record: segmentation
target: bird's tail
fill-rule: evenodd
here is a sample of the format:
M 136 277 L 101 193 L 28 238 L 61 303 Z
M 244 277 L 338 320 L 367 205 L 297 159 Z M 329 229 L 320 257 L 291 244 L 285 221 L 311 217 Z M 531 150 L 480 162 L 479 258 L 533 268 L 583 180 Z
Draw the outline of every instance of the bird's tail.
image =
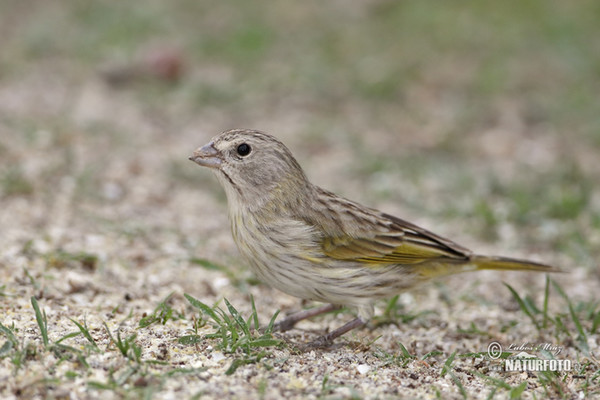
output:
M 525 260 L 502 257 L 481 256 L 476 255 L 472 257 L 472 262 L 476 267 L 477 270 L 490 270 L 527 271 L 550 272 L 565 272 L 558 268 L 548 265 Z
M 548 265 L 525 260 L 502 257 L 474 255 L 468 260 L 444 260 L 444 262 L 434 262 L 414 266 L 414 272 L 417 272 L 421 277 L 426 279 L 435 278 L 467 272 L 481 270 L 527 271 L 532 271 L 552 273 L 565 272 L 558 268 Z

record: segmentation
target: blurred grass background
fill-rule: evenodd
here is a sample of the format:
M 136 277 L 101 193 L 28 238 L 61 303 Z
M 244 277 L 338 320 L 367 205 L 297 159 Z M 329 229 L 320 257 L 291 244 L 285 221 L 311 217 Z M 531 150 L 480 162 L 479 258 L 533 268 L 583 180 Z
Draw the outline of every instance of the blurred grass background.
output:
M 156 172 L 155 181 L 170 182 L 156 190 L 158 198 L 186 183 L 208 185 L 214 193 L 220 191 L 207 177 L 190 170 L 183 155 L 219 131 L 233 127 L 255 127 L 278 135 L 292 147 L 315 180 L 341 193 L 373 205 L 406 204 L 404 211 L 466 224 L 464 229 L 486 240 L 512 239 L 534 250 L 559 252 L 580 265 L 595 266 L 600 246 L 600 197 L 597 186 L 600 175 L 600 41 L 600 5 L 597 1 L 553 2 L 538 0 L 494 2 L 464 1 L 267 2 L 173 1 L 120 2 L 104 1 L 6 1 L 0 3 L 0 138 L 0 196 L 5 204 L 25 199 L 50 204 L 63 176 L 72 176 L 79 201 L 73 206 L 107 204 L 132 185 L 143 171 Z M 183 67 L 175 79 L 148 79 L 111 85 L 103 81 L 107 70 L 136 65 L 149 53 L 172 52 Z M 163 147 L 167 155 L 150 168 L 138 153 L 158 154 Z M 114 185 L 124 170 L 130 177 Z M 329 161 L 341 147 L 340 161 Z

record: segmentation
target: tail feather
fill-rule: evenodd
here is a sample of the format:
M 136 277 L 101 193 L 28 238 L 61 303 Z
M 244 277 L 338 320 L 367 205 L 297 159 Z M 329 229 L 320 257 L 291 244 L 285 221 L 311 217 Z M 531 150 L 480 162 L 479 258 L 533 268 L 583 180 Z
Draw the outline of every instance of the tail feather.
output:
M 472 257 L 472 262 L 476 267 L 477 270 L 505 270 L 514 271 L 518 270 L 527 271 L 533 271 L 554 273 L 565 272 L 560 269 L 552 266 L 540 263 L 524 260 L 502 257 L 480 256 L 477 255 Z
M 533 271 L 551 273 L 560 273 L 565 271 L 549 265 L 529 261 L 504 257 L 499 257 L 474 255 L 467 259 L 458 259 L 454 260 L 448 259 L 438 262 L 431 262 L 422 264 L 412 265 L 414 271 L 424 278 L 427 279 L 435 278 L 473 271 L 482 270 L 526 271 Z

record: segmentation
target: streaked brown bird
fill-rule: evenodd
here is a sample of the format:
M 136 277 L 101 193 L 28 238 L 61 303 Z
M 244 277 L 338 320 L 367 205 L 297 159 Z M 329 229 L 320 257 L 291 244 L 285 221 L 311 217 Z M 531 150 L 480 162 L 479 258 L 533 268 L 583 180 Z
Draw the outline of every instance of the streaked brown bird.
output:
M 285 145 L 271 135 L 255 130 L 235 129 L 218 134 L 207 144 L 197 149 L 189 159 L 198 164 L 212 169 L 226 192 L 232 233 L 239 250 L 260 280 L 292 296 L 327 303 L 327 305 L 293 314 L 276 325 L 281 332 L 290 329 L 299 321 L 334 309 L 340 306 L 349 306 L 357 309 L 358 317 L 310 343 L 311 347 L 326 347 L 336 338 L 355 328 L 365 325 L 373 315 L 374 303 L 377 299 L 391 297 L 418 284 L 438 277 L 476 270 L 526 270 L 544 272 L 559 272 L 555 267 L 525 260 L 478 255 L 450 240 L 401 219 L 343 198 L 310 183 L 299 164 Z

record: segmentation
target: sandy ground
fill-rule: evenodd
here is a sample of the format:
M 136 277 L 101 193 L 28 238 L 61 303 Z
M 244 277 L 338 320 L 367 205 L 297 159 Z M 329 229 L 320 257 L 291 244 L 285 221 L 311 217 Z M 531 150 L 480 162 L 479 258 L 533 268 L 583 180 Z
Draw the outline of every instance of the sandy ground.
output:
M 471 72 L 458 56 L 455 63 L 428 66 L 420 80 L 403 88 L 401 101 L 371 102 L 350 93 L 342 86 L 296 92 L 303 80 L 287 91 L 288 71 L 275 61 L 267 62 L 260 79 L 237 86 L 238 68 L 209 62 L 190 63 L 181 83 L 144 81 L 122 86 L 107 84 L 104 65 L 83 68 L 60 56 L 60 46 L 36 63 L 13 64 L 4 56 L 0 105 L 0 398 L 101 398 L 331 398 L 591 398 L 600 394 L 598 268 L 600 192 L 595 184 L 600 175 L 597 144 L 576 128 L 593 125 L 593 117 L 573 127 L 573 136 L 528 114 L 531 99 L 520 98 L 519 91 L 490 100 L 490 108 L 475 118 L 466 113 L 462 87 Z M 369 327 L 348 333 L 330 348 L 302 353 L 295 347 L 353 318 L 351 310 L 305 321 L 289 332 L 274 335 L 281 345 L 233 350 L 206 336 L 215 332 L 214 324 L 184 297 L 186 293 L 210 306 L 217 304 L 227 315 L 226 299 L 246 318 L 250 318 L 252 297 L 263 326 L 278 309 L 284 315 L 310 305 L 260 284 L 246 268 L 231 238 L 224 193 L 211 173 L 186 160 L 190 153 L 222 130 L 236 127 L 258 128 L 278 136 L 293 151 L 313 182 L 340 194 L 429 228 L 481 253 L 528 258 L 559 266 L 569 273 L 551 276 L 567 296 L 550 284 L 548 320 L 544 321 L 545 275 L 490 272 L 460 275 L 401 294 L 394 308 L 382 300 Z M 505 371 L 504 359 L 490 359 L 488 349 L 495 342 L 511 357 L 523 351 L 541 359 L 570 360 L 571 371 Z M 233 98 L 199 105 L 193 90 L 206 82 L 235 89 Z M 139 326 L 167 296 L 165 319 L 144 327 Z M 303 10 L 284 19 L 295 32 L 311 15 Z M 32 303 L 33 296 L 46 316 L 48 343 L 44 339 Z M 529 306 L 539 330 L 503 283 L 508 283 Z M 332 10 L 359 20 L 365 11 L 333 4 Z M 17 58 L 28 54 L 12 41 L 5 54 Z M 198 335 L 197 343 L 182 343 L 182 337 Z M 27 17 L 14 8 L 15 25 Z M 88 328 L 91 339 L 84 337 L 76 323 Z M 365 70 L 374 71 L 382 65 L 366 62 Z M 232 21 L 213 20 L 214 30 Z M 273 91 L 263 76 L 273 74 Z M 583 205 L 577 203 L 579 192 L 585 193 Z M 42 35 L 48 26 L 35 23 Z M 130 348 L 119 351 L 119 340 Z
M 180 345 L 176 339 L 190 333 L 196 313 L 182 296 L 186 292 L 210 305 L 225 297 L 246 316 L 250 315 L 249 295 L 253 295 L 263 324 L 279 308 L 284 313 L 299 309 L 300 301 L 253 282 L 230 237 L 223 194 L 212 176 L 186 160 L 188 154 L 217 131 L 216 125 L 191 121 L 176 132 L 167 132 L 142 110 L 132 107 L 127 93 L 115 93 L 99 84 L 91 83 L 70 99 L 64 98 L 75 121 L 70 131 L 34 131 L 31 139 L 14 133 L 4 139 L 4 154 L 19 164 L 35 186 L 31 192 L 3 197 L 1 254 L 2 324 L 14 331 L 22 348 L 31 347 L 19 369 L 6 354 L 2 360 L 0 383 L 3 398 L 56 397 L 94 398 L 101 394 L 89 382 L 119 382 L 101 395 L 135 397 L 146 391 L 164 399 L 199 394 L 205 398 L 234 397 L 358 397 L 365 398 L 461 396 L 454 379 L 461 382 L 469 396 L 478 397 L 493 390 L 479 374 L 502 379 L 513 386 L 527 381 L 527 392 L 543 398 L 545 391 L 534 373 L 493 372 L 493 362 L 481 357 L 455 358 L 452 374 L 440 375 L 443 364 L 454 351 L 458 354 L 486 352 L 490 343 L 548 343 L 564 348 L 559 357 L 577 362 L 588 360 L 576 347 L 572 338 L 549 329 L 538 332 L 501 282 L 509 282 L 522 296 L 529 295 L 539 305 L 543 300 L 544 277 L 535 274 L 499 273 L 469 274 L 447 280 L 442 286 L 428 286 L 399 297 L 400 311 L 416 317 L 405 323 L 394 321 L 348 334 L 330 349 L 298 354 L 292 346 L 268 349 L 262 361 L 239 367 L 232 376 L 224 373 L 238 354 L 223 354 L 216 340 L 204 340 L 195 345 Z M 515 246 L 521 254 L 566 266 L 571 273 L 553 277 L 574 300 L 588 300 L 598 285 L 588 269 L 573 265 L 558 253 L 527 254 L 527 249 L 518 247 L 518 232 L 513 239 L 480 246 L 498 253 Z M 86 323 L 100 350 L 96 352 L 87 350 L 82 335 L 63 342 L 86 353 L 87 367 L 71 354 L 63 360 L 44 348 L 29 297 L 35 296 L 47 316 L 50 342 L 78 329 L 71 320 Z M 334 143 L 322 154 L 298 150 L 311 176 L 321 168 L 332 172 L 318 175 L 323 184 L 333 183 L 357 155 Z M 347 312 L 300 324 L 297 329 L 275 337 L 300 344 L 352 317 Z M 159 360 L 165 364 L 135 364 L 120 354 L 110 340 L 103 324 L 124 338 L 135 333 L 142 360 Z M 138 329 L 138 321 L 172 292 L 169 304 L 182 318 Z M 583 373 L 567 372 L 557 388 L 548 387 L 550 395 L 563 392 L 568 397 L 582 392 L 581 382 L 593 376 L 593 363 Z M 108 115 L 127 137 L 100 131 L 91 136 L 85 129 Z M 227 266 L 232 274 L 207 270 L 189 261 L 197 257 Z M 565 303 L 553 290 L 550 302 L 551 313 L 565 313 Z M 279 135 L 295 149 L 302 140 L 289 128 Z M 390 170 L 385 177 L 390 186 L 401 185 L 402 174 Z M 342 186 L 350 188 L 346 196 L 360 195 L 361 181 Z M 441 226 L 444 233 L 462 230 L 459 221 Z M 598 350 L 598 333 L 587 335 L 589 348 Z M 402 359 L 401 343 L 414 358 Z M 200 334 L 214 331 L 209 324 L 199 329 Z M 433 227 L 433 219 L 415 218 Z M 90 261 L 76 255 L 83 253 L 93 257 Z M 177 368 L 187 371 L 167 375 Z M 498 388 L 501 398 L 509 392 Z M 369 135 L 365 143 L 378 139 Z M 384 302 L 377 309 L 382 314 Z

